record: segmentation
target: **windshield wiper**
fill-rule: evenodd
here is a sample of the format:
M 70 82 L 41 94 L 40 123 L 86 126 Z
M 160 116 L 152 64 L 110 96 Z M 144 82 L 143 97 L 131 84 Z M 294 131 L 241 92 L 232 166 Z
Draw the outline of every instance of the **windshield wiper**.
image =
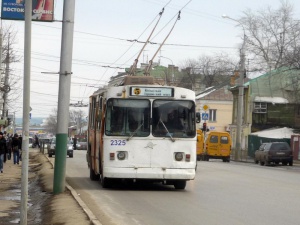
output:
M 143 122 L 131 135 L 131 136 L 127 138 L 127 141 L 129 141 L 137 132 L 144 124 Z
M 167 132 L 168 135 L 172 141 L 173 142 L 175 142 L 175 138 L 174 140 L 171 134 L 168 130 L 164 123 L 161 119 L 161 117 L 159 121 L 161 123 Z

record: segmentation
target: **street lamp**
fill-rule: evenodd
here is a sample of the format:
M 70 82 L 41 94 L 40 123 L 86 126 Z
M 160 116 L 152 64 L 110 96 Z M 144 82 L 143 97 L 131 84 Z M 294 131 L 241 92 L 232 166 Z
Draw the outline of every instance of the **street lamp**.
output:
M 242 122 L 243 112 L 243 104 L 244 86 L 243 81 L 244 77 L 245 67 L 245 47 L 246 37 L 245 30 L 243 24 L 241 24 L 241 22 L 226 15 L 222 15 L 223 18 L 232 20 L 238 23 L 242 26 L 244 34 L 243 42 L 242 47 L 240 53 L 240 61 L 241 59 L 239 70 L 239 81 L 238 85 L 239 89 L 238 99 L 237 116 L 237 121 L 236 138 L 236 142 L 234 159 L 238 161 L 238 151 L 241 150 L 241 136 L 242 126 L 243 120 Z
M 174 66 L 173 61 L 169 58 L 162 56 L 160 56 L 160 58 L 164 58 L 170 60 L 172 64 L 172 82 L 174 82 Z

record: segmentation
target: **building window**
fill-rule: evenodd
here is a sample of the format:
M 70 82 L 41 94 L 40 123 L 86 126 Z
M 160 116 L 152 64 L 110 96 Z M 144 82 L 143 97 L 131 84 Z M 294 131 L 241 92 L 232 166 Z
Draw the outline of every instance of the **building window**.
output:
M 209 121 L 214 122 L 216 122 L 216 114 L 217 110 L 215 109 L 209 109 Z
M 255 102 L 254 105 L 254 113 L 267 113 L 267 103 L 265 102 Z

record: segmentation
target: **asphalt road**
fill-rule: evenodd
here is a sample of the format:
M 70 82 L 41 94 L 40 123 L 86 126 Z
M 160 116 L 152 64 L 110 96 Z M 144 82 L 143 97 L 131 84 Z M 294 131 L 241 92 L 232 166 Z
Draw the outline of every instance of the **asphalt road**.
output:
M 100 182 L 90 181 L 89 176 L 89 170 L 87 166 L 85 155 L 86 151 L 74 151 L 74 158 L 67 158 L 67 181 L 77 192 L 89 208 L 104 225 L 118 224 L 127 225 L 141 224 L 150 225 L 167 225 L 200 224 L 209 225 L 213 224 L 232 225 L 266 225 L 270 224 L 275 225 L 280 224 L 298 225 L 300 220 L 300 181 L 299 176 L 300 166 L 262 166 L 251 163 L 240 163 L 234 162 L 224 163 L 219 160 L 198 162 L 196 180 L 188 182 L 185 190 L 175 190 L 173 186 L 168 186 L 157 184 L 134 185 L 121 183 L 116 184 L 112 189 L 102 189 Z

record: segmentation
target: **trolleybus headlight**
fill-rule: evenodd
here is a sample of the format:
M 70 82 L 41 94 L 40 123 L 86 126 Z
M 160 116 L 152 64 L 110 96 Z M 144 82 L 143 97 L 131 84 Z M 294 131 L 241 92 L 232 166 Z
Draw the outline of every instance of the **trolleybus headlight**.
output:
M 176 154 L 175 152 L 175 157 L 176 161 L 181 161 L 183 158 L 183 153 L 181 152 L 177 152 Z
M 126 156 L 126 153 L 124 151 L 120 151 L 119 153 L 118 151 L 117 158 L 120 160 L 124 160 Z

